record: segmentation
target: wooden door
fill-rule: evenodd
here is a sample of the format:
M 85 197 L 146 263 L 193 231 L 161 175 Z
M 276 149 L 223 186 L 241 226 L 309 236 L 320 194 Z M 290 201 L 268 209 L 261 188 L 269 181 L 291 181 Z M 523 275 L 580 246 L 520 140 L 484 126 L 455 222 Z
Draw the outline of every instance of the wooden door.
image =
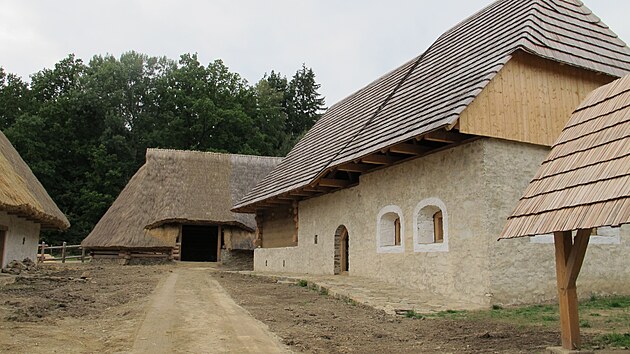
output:
M 349 245 L 348 232 L 346 228 L 344 228 L 340 236 L 340 247 L 341 255 L 340 259 L 341 267 L 341 272 L 343 273 L 348 271 L 349 269 Z

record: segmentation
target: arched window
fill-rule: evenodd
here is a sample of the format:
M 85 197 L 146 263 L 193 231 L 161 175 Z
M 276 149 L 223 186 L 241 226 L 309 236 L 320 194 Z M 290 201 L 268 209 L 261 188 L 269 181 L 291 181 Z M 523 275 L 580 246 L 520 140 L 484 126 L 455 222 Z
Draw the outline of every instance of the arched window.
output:
M 419 202 L 414 211 L 414 252 L 433 252 L 448 251 L 448 221 L 446 208 L 443 202 L 437 198 L 428 198 Z
M 392 205 L 382 208 L 377 217 L 377 252 L 382 253 L 396 253 L 404 251 L 404 220 L 402 216 L 402 211 L 399 207 Z

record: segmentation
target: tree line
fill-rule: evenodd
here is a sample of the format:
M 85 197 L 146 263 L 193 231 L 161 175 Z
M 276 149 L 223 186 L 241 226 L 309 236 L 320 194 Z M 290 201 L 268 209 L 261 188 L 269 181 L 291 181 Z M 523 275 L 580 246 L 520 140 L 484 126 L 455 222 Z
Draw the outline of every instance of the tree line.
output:
M 218 59 L 203 66 L 195 54 L 184 54 L 177 60 L 129 52 L 117 58 L 111 55 L 95 56 L 87 63 L 71 55 L 56 63 L 54 68 L 44 69 L 32 75 L 29 82 L 0 68 L 0 127 L 71 222 L 71 229 L 63 233 L 46 232 L 41 235 L 46 242 L 58 243 L 63 240 L 73 243 L 80 242 L 90 231 L 114 200 L 130 178 L 144 162 L 146 147 L 152 147 L 276 156 L 284 156 L 301 136 L 320 116 L 325 104 L 313 71 L 304 65 L 290 78 L 273 71 L 252 85 Z

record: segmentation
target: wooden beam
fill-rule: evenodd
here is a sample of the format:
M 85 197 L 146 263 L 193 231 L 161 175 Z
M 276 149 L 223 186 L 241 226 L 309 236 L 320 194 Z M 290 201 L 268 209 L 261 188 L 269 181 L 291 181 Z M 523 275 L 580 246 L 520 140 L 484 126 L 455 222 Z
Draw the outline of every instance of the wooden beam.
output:
M 591 233 L 591 229 L 578 229 L 571 252 L 567 261 L 567 269 L 569 272 L 566 279 L 565 284 L 566 287 L 576 287 L 576 281 L 582 266 L 584 258 L 589 241 Z
M 371 166 L 365 164 L 355 163 L 347 163 L 336 167 L 339 171 L 353 172 L 362 173 L 366 172 L 372 168 Z
M 271 205 L 287 205 L 291 203 L 291 200 L 281 199 L 269 199 L 264 202 Z
M 294 191 L 290 192 L 290 195 L 297 196 L 299 196 L 308 197 L 313 195 L 313 192 L 302 191 L 298 190 L 299 191 Z
M 574 244 L 572 239 L 572 235 L 570 231 L 560 232 L 554 232 L 554 238 L 556 266 L 557 289 L 560 308 L 561 339 L 563 348 L 569 350 L 579 349 L 581 344 L 579 327 L 579 323 L 577 293 L 575 281 L 579 273 L 588 243 L 591 231 L 589 228 L 584 230 L 579 230 Z
M 420 155 L 427 152 L 431 150 L 431 148 L 412 144 L 406 143 L 395 145 L 389 148 L 391 152 L 404 154 L 415 155 Z
M 303 188 L 304 191 L 316 193 L 324 193 L 329 191 L 333 188 L 330 188 L 322 186 L 314 185 L 316 186 L 308 186 Z
M 323 178 L 318 181 L 318 185 L 328 187 L 342 188 L 346 187 L 351 184 L 351 181 L 345 180 L 333 179 L 327 178 Z
M 397 161 L 395 158 L 383 155 L 371 155 L 361 158 L 361 161 L 365 163 L 371 164 L 386 165 L 393 163 Z
M 448 143 L 453 143 L 457 142 L 462 141 L 464 137 L 460 134 L 452 131 L 447 131 L 442 130 L 426 134 L 423 138 L 424 140 L 437 142 Z
M 294 227 L 293 241 L 294 245 L 297 245 L 298 243 L 299 220 L 298 205 L 299 207 L 298 201 L 294 200 L 292 206 L 293 217 Z
M 295 200 L 296 198 L 292 196 L 288 195 L 281 195 L 276 198 L 283 200 L 291 201 L 291 202 Z

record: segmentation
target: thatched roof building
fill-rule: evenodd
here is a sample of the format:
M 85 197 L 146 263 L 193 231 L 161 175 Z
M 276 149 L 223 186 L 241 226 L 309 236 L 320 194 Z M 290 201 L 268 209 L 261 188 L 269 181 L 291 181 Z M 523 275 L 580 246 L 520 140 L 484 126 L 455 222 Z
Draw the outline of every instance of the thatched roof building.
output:
M 89 249 L 129 250 L 133 249 L 158 250 L 170 250 L 175 246 L 176 238 L 164 235 L 164 229 L 174 225 L 219 225 L 228 226 L 253 233 L 256 224 L 253 216 L 234 213 L 229 210 L 243 195 L 276 166 L 280 158 L 215 153 L 207 152 L 148 149 L 145 163 L 132 178 L 109 209 L 88 236 L 82 241 L 82 246 Z
M 44 229 L 52 229 L 65 230 L 71 225 L 68 220 L 48 194 L 44 188 L 4 134 L 0 131 L 0 211 L 19 216 L 39 224 Z
M 599 227 L 619 227 L 630 222 L 630 74 L 592 92 L 575 111 L 510 217 L 502 233 L 501 238 L 510 238 L 547 233 L 554 233 L 557 289 L 560 306 L 562 347 L 567 350 L 580 348 L 580 339 L 576 283 L 591 236 Z M 618 267 L 614 272 L 622 272 Z

